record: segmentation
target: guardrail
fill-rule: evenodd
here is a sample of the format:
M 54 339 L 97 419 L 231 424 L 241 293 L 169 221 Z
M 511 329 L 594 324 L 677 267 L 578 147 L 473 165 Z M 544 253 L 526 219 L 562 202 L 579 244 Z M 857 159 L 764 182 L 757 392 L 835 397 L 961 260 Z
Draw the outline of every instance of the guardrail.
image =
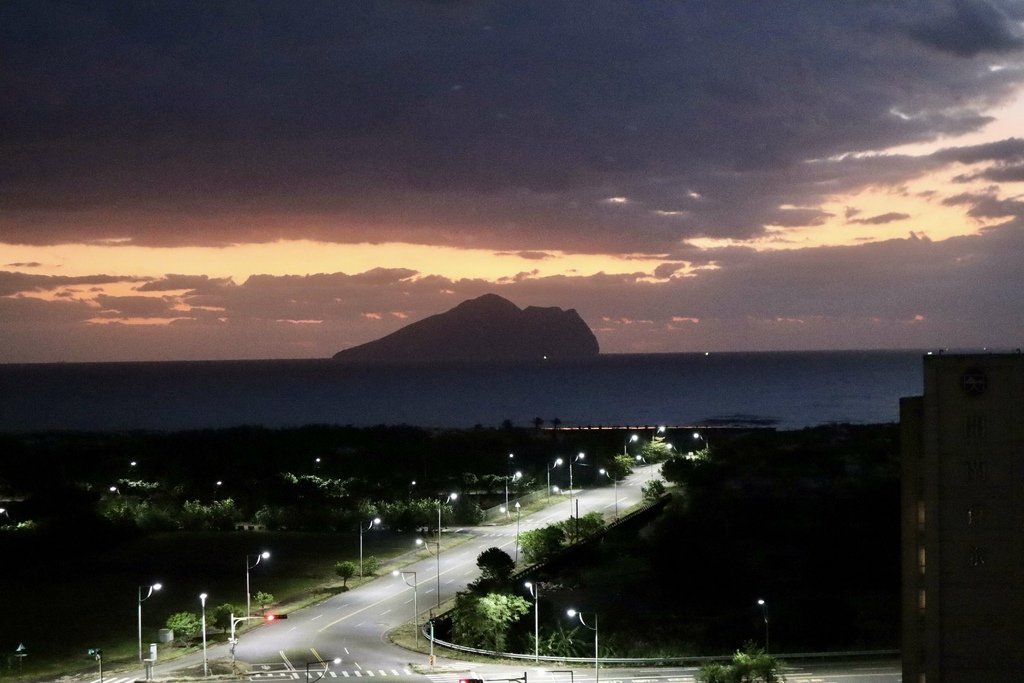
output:
M 434 638 L 434 645 L 457 651 L 505 659 L 528 660 L 554 663 L 591 665 L 595 662 L 593 657 L 566 657 L 542 655 L 538 657 L 532 654 L 501 652 L 459 645 Z M 712 662 L 731 661 L 733 654 L 713 656 L 690 656 L 637 658 L 615 657 L 599 657 L 599 664 L 608 665 L 638 665 L 645 666 L 684 665 L 691 664 L 695 666 Z M 790 661 L 812 659 L 874 658 L 900 656 L 901 650 L 871 650 L 867 651 L 789 653 L 772 654 L 779 659 Z M 424 629 L 423 634 L 429 640 L 429 629 Z

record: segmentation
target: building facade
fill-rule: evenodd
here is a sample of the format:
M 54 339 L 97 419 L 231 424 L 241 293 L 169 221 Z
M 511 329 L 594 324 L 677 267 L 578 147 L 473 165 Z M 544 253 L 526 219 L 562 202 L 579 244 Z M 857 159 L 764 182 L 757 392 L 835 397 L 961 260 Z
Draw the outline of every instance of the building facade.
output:
M 945 354 L 924 356 L 924 396 L 900 399 L 902 483 L 902 651 L 904 683 L 995 683 L 1024 679 L 1024 356 L 1017 354 Z

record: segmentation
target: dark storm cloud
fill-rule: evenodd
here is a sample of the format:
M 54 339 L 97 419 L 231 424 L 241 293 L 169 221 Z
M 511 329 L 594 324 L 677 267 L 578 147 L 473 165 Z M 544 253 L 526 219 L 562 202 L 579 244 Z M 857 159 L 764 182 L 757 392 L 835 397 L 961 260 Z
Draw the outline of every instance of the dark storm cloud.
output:
M 999 53 L 1019 50 L 1024 44 L 1020 26 L 1013 26 L 1011 19 L 1021 17 L 1020 6 L 1005 8 L 994 2 L 970 2 L 966 0 L 954 0 L 943 9 L 937 17 L 924 17 L 918 25 L 910 27 L 909 34 L 929 46 L 961 56 L 973 56 L 983 52 Z
M 340 241 L 407 241 L 523 251 L 542 249 L 668 252 L 692 236 L 751 238 L 770 226 L 822 220 L 814 207 L 827 192 L 872 182 L 855 162 L 802 168 L 804 161 L 971 131 L 989 121 L 983 112 L 1021 82 L 1019 69 L 987 70 L 989 56 L 1020 64 L 1020 10 L 1017 2 L 916 0 L 897 3 L 747 2 L 714 3 L 644 2 L 527 2 L 419 3 L 258 2 L 66 3 L 19 0 L 0 3 L 0 40 L 3 44 L 0 161 L 0 240 L 37 244 L 119 238 L 147 244 L 216 244 L 304 237 Z M 628 197 L 629 204 L 609 205 L 608 197 Z M 807 216 L 778 206 L 806 206 Z

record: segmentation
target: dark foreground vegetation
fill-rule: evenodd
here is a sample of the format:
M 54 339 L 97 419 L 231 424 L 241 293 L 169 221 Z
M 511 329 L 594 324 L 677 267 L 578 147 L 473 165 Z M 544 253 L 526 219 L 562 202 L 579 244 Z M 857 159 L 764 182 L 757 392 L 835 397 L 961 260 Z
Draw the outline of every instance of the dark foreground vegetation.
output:
M 565 467 L 554 467 L 555 458 L 587 452 L 586 464 L 574 470 L 576 486 L 609 485 L 600 468 L 622 476 L 635 455 L 664 456 L 649 431 L 634 443 L 622 432 L 575 432 L 512 428 L 433 431 L 407 427 L 374 428 L 310 427 L 290 430 L 239 429 L 178 433 L 0 435 L 0 572 L 9 618 L 0 622 L 0 652 L 11 654 L 20 642 L 28 648 L 27 668 L 44 661 L 82 661 L 89 646 L 134 656 L 137 588 L 161 580 L 165 590 L 145 603 L 144 641 L 150 643 L 172 613 L 198 610 L 198 593 L 210 592 L 210 605 L 244 604 L 244 557 L 272 545 L 273 558 L 253 572 L 253 590 L 273 594 L 276 602 L 344 586 L 335 564 L 357 559 L 359 526 L 378 515 L 384 522 L 364 537 L 367 555 L 399 552 L 417 529 L 436 527 L 438 494 L 459 490 L 459 500 L 443 507 L 444 524 L 479 522 L 482 509 L 502 503 L 506 482 L 512 495 L 567 481 Z M 768 601 L 772 652 L 897 647 L 899 574 L 898 471 L 894 425 L 713 435 L 711 449 L 697 458 L 672 457 L 663 465 L 673 496 L 661 514 L 638 527 L 603 534 L 600 523 L 584 529 L 593 539 L 528 577 L 491 576 L 460 600 L 462 608 L 487 595 L 512 596 L 533 604 L 522 578 L 541 582 L 541 652 L 592 655 L 592 633 L 564 616 L 568 607 L 599 613 L 602 655 L 719 654 L 731 652 L 747 640 L 762 644 L 766 633 L 758 598 Z M 534 651 L 532 610 L 506 598 L 503 606 L 517 614 L 489 636 L 513 651 Z M 239 524 L 256 525 L 261 531 L 235 531 Z M 692 450 L 690 433 L 674 436 Z
M 665 477 L 676 486 L 670 502 L 657 517 L 598 535 L 569 554 L 504 583 L 482 579 L 474 589 L 478 599 L 495 600 L 494 595 L 516 596 L 529 603 L 498 637 L 484 627 L 474 630 L 461 621 L 471 601 L 467 597 L 455 610 L 450 634 L 479 646 L 500 642 L 512 652 L 534 651 L 533 595 L 523 585 L 523 578 L 540 585 L 540 653 L 589 657 L 593 652 L 592 632 L 565 615 L 568 608 L 598 613 L 602 656 L 638 657 L 723 654 L 748 641 L 776 652 L 847 651 L 897 648 L 899 623 L 899 486 L 894 425 L 856 427 L 832 426 L 786 433 L 761 433 L 726 439 L 698 457 L 672 457 L 661 467 Z

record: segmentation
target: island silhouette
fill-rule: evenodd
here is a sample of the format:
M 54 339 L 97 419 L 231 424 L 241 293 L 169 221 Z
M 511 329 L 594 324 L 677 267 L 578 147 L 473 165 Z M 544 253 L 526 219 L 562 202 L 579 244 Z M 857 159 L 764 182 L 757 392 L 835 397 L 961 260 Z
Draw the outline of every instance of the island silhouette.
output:
M 595 357 L 599 354 L 599 344 L 594 334 L 574 309 L 529 306 L 522 310 L 512 302 L 496 294 L 490 293 L 463 302 L 448 311 L 419 320 L 379 339 L 339 351 L 332 357 L 337 360 L 355 362 L 408 362 L 533 360 Z

